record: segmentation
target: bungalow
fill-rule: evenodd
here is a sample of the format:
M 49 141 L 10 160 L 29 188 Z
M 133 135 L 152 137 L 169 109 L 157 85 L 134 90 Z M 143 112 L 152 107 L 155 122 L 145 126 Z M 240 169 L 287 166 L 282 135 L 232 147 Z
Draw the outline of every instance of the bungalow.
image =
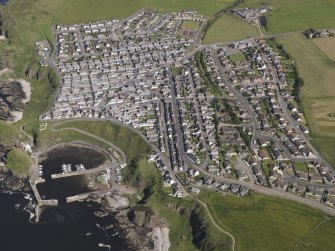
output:
M 262 138 L 258 138 L 258 142 L 260 146 L 264 147 L 268 146 L 269 142 L 265 140 Z
M 294 184 L 292 190 L 293 192 L 297 193 L 301 193 L 305 191 L 305 187 L 301 185 L 298 184 Z
M 309 132 L 308 128 L 304 127 L 306 126 L 300 125 L 299 127 L 302 132 L 306 134 L 310 133 Z
M 234 184 L 231 185 L 231 192 L 236 193 L 238 193 L 240 188 L 240 185 L 234 183 Z
M 259 168 L 255 166 L 252 166 L 252 170 L 254 174 L 255 176 L 256 174 L 256 176 L 261 174 L 261 172 Z
M 269 179 L 272 181 L 274 181 L 282 178 L 283 175 L 277 171 L 271 170 L 273 171 L 270 171 L 269 175 Z
M 334 183 L 335 182 L 335 178 L 334 178 L 333 174 L 332 174 L 329 172 L 328 171 L 325 175 L 326 180 L 331 183 Z
M 312 175 L 310 178 L 310 182 L 322 182 L 323 180 L 321 176 L 319 175 Z
M 327 172 L 328 171 L 326 167 L 324 166 L 318 165 L 317 168 L 318 172 L 323 175 L 325 175 Z
M 223 191 L 225 191 L 230 189 L 231 185 L 230 183 L 222 183 L 221 187 L 219 188 Z
M 323 193 L 323 191 L 313 186 L 308 186 L 307 189 L 307 194 L 310 195 L 318 197 L 321 197 Z
M 272 183 L 274 184 L 276 188 L 280 189 L 285 190 L 287 189 L 288 183 L 287 181 L 277 180 Z
M 283 157 L 281 153 L 278 149 L 275 149 L 273 152 L 276 159 L 280 159 L 283 158 Z
M 335 198 L 333 197 L 328 197 L 326 203 L 327 204 L 331 206 L 335 206 Z
M 245 172 L 238 169 L 236 169 L 236 175 L 239 180 L 244 180 L 248 178 L 248 177 Z
M 264 185 L 266 182 L 266 180 L 264 176 L 262 175 L 257 175 L 256 177 L 258 185 L 259 184 Z
M 309 178 L 308 173 L 303 173 L 305 172 L 299 174 L 299 178 L 302 180 L 308 180 Z
M 258 155 L 261 159 L 266 160 L 270 159 L 269 158 L 269 157 L 266 151 L 264 150 L 260 150 L 258 151 Z
M 191 187 L 191 189 L 190 187 L 188 191 L 192 193 L 199 194 L 200 190 L 199 188 Z
M 249 187 L 243 186 L 241 186 L 240 193 L 239 192 L 240 196 L 246 196 L 244 195 L 248 194 L 249 190 Z

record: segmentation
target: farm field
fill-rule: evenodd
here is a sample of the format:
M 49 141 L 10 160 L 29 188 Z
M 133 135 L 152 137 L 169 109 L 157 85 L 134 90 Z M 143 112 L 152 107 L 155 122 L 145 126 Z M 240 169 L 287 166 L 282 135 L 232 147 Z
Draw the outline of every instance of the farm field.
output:
M 328 241 L 324 241 L 332 237 L 332 231 L 328 230 L 335 227 L 335 221 L 333 217 L 330 217 L 322 224 L 309 236 L 304 240 L 305 236 L 316 226 L 325 219 L 325 215 L 304 205 L 274 197 L 266 196 L 254 193 L 247 197 L 223 196 L 219 193 L 209 192 L 202 192 L 200 197 L 204 202 L 208 201 L 208 206 L 218 224 L 232 234 L 236 239 L 236 250 L 246 250 L 250 251 L 255 250 L 319 250 L 321 243 L 323 250 L 333 250 L 335 243 Z
M 219 18 L 209 29 L 205 35 L 203 42 L 204 44 L 208 44 L 224 42 L 231 41 L 236 41 L 250 37 L 254 37 L 259 36 L 259 32 L 257 28 L 238 18 L 230 14 L 225 14 Z
M 327 38 L 323 38 L 315 39 L 312 40 L 323 53 L 332 60 L 335 61 L 335 37 L 331 37 Z

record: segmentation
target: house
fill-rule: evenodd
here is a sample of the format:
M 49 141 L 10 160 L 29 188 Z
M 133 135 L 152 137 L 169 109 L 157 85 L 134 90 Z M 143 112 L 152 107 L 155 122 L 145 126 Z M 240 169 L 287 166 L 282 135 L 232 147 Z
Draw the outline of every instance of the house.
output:
M 254 174 L 255 176 L 256 174 L 256 176 L 261 174 L 261 172 L 259 168 L 255 166 L 252 166 L 252 170 Z
M 312 175 L 310 178 L 310 182 L 320 183 L 324 181 L 323 180 L 321 176 L 319 175 Z
M 272 181 L 274 181 L 282 178 L 283 177 L 282 173 L 281 173 L 277 170 L 273 170 L 271 171 L 270 171 L 269 175 L 269 179 Z
M 301 185 L 297 184 L 293 184 L 292 191 L 296 193 L 301 193 L 305 191 L 305 187 Z
M 261 159 L 266 160 L 270 159 L 269 158 L 269 157 L 266 151 L 264 150 L 260 150 L 258 151 L 258 155 Z
M 268 146 L 269 142 L 262 138 L 258 138 L 258 142 L 260 146 L 264 147 Z
M 308 195 L 316 196 L 317 197 L 321 197 L 323 193 L 323 190 L 321 190 L 313 186 L 308 186 L 306 190 Z
M 230 189 L 231 185 L 230 183 L 222 183 L 221 187 L 219 188 L 223 191 L 225 191 Z
M 302 125 L 299 126 L 299 127 L 302 132 L 306 134 L 310 133 L 309 132 L 308 128 Z
M 236 175 L 239 180 L 244 180 L 248 178 L 248 177 L 245 172 L 246 171 L 242 171 L 238 169 L 236 169 Z
M 283 190 L 286 190 L 288 186 L 288 182 L 287 181 L 277 180 L 272 183 L 274 184 L 276 188 Z
M 249 190 L 249 187 L 243 186 L 241 186 L 240 190 L 240 194 L 239 192 L 240 196 L 246 196 L 244 195 L 248 194 Z
M 324 176 L 327 181 L 331 183 L 334 183 L 335 182 L 335 178 L 334 178 L 333 174 L 332 174 L 329 172 L 327 172 Z
M 190 187 L 188 191 L 191 193 L 199 194 L 200 190 L 199 188 L 191 187 L 191 189 Z
M 240 185 L 234 183 L 234 184 L 231 185 L 231 192 L 236 193 L 238 193 L 240 188 Z
M 258 185 L 259 184 L 264 185 L 266 182 L 266 180 L 264 176 L 262 175 L 257 175 L 256 177 Z
M 328 197 L 326 201 L 326 205 L 327 204 L 331 206 L 335 206 L 335 197 Z
M 309 178 L 308 173 L 303 173 L 305 172 L 299 174 L 299 178 L 302 180 L 306 180 L 306 182 Z
M 328 171 L 326 167 L 321 165 L 318 165 L 317 168 L 318 172 L 323 175 L 325 175 L 327 172 Z

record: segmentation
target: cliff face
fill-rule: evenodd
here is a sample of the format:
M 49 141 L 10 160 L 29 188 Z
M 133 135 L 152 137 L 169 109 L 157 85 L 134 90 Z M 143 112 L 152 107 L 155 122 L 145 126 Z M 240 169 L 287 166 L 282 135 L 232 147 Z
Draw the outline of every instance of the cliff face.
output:
M 3 120 L 7 120 L 9 117 L 11 112 L 16 111 L 22 111 L 24 106 L 22 100 L 26 98 L 26 96 L 23 90 L 21 83 L 20 83 L 16 81 L 15 81 L 7 83 L 5 82 L 0 83 L 0 119 Z

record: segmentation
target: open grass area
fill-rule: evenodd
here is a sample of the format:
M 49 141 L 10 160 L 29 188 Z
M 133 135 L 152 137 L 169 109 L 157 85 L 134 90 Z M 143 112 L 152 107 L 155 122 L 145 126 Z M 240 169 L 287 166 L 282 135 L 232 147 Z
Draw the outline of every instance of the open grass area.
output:
M 23 141 L 28 140 L 26 136 L 21 133 L 20 130 L 10 125 L 5 122 L 0 120 L 0 143 L 5 145 L 12 146 Z
M 243 52 L 239 52 L 239 53 L 229 55 L 230 60 L 232 60 L 234 62 L 241 62 L 246 60 L 245 56 Z
M 190 21 L 184 21 L 182 24 L 182 28 L 194 30 L 198 29 L 199 25 L 199 23 L 198 22 Z
M 7 168 L 15 173 L 22 174 L 27 174 L 27 173 L 32 166 L 33 165 L 33 161 L 32 160 L 28 154 L 22 150 L 17 148 L 12 148 L 12 150 L 7 154 L 6 161 L 6 166 Z
M 254 37 L 259 36 L 259 32 L 257 28 L 240 19 L 237 17 L 230 14 L 224 14 L 210 27 L 205 36 L 202 43 L 208 44 L 224 42 L 231 41 L 236 41 L 244 39 L 250 37 Z
M 106 150 L 110 148 L 110 146 L 101 141 L 81 133 L 76 131 L 70 130 L 66 130 L 58 131 L 54 132 L 49 129 L 39 133 L 38 136 L 37 141 L 37 145 L 42 151 L 47 149 L 48 148 L 58 144 L 71 142 L 74 141 L 82 141 L 97 145 L 101 147 Z
M 222 196 L 221 194 L 212 192 L 203 192 L 200 196 L 203 201 L 208 203 L 210 209 L 219 225 L 232 234 L 236 239 L 236 249 L 241 251 L 246 250 L 250 251 L 255 250 L 281 250 L 333 250 L 335 246 L 333 242 L 324 240 L 331 240 L 333 233 L 329 229 L 335 227 L 335 219 L 332 217 L 312 233 L 307 239 L 303 241 L 297 246 L 295 245 L 301 240 L 317 225 L 323 220 L 325 215 L 319 211 L 297 203 L 274 197 L 271 197 L 253 193 L 248 197 Z
M 118 146 L 126 154 L 128 162 L 134 159 L 139 159 L 150 152 L 151 146 L 146 142 L 142 139 L 140 135 L 120 125 L 114 123 L 101 121 L 102 122 L 92 121 L 69 121 L 56 126 L 56 129 L 74 127 L 88 132 L 111 142 Z
M 314 39 L 312 40 L 324 54 L 332 60 L 335 61 L 335 37 L 331 37 L 327 38 L 320 38 Z
M 296 171 L 299 172 L 308 172 L 308 167 L 305 162 L 295 162 L 294 165 Z

